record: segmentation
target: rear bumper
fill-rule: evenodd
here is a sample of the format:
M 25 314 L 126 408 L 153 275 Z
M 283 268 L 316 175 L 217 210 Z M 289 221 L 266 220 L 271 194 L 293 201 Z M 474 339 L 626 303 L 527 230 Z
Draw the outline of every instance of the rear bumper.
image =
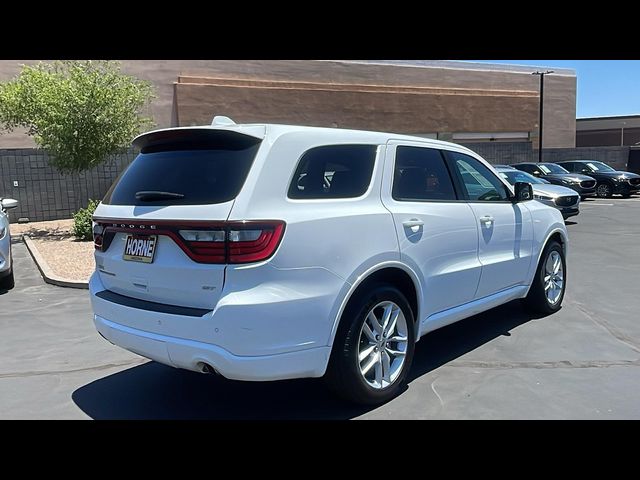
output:
M 294 352 L 273 355 L 255 356 L 237 356 L 218 346 L 200 342 L 151 333 L 131 328 L 103 318 L 94 314 L 94 323 L 101 335 L 114 344 L 145 357 L 173 367 L 202 372 L 203 363 L 209 365 L 226 378 L 247 381 L 263 381 L 311 377 L 319 377 L 323 375 L 329 358 L 331 347 L 320 347 Z
M 241 380 L 273 380 L 322 376 L 326 369 L 331 349 L 328 342 L 335 317 L 332 313 L 339 289 L 344 285 L 344 281 L 323 269 L 310 268 L 282 271 L 264 265 L 258 273 L 246 268 L 239 271 L 229 268 L 227 272 L 227 284 L 229 291 L 224 290 L 213 311 L 198 312 L 191 308 L 165 306 L 123 297 L 119 295 L 109 295 L 98 274 L 91 276 L 89 288 L 96 327 L 103 336 L 116 345 L 146 357 L 174 367 L 200 371 L 205 363 L 227 378 Z

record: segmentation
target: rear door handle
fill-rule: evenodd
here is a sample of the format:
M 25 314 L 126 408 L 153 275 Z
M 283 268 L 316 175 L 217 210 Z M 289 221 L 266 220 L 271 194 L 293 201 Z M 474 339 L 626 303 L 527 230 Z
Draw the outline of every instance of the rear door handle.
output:
M 424 221 L 417 219 L 414 218 L 403 222 L 403 226 L 407 228 L 410 228 L 414 233 L 418 231 L 420 227 L 424 226 Z
M 486 215 L 479 218 L 480 222 L 486 225 L 491 224 L 493 224 L 494 220 L 494 218 L 493 217 L 489 215 Z
M 424 225 L 424 221 L 417 219 L 412 219 L 410 220 L 404 221 L 403 224 L 406 227 L 417 227 L 422 226 Z

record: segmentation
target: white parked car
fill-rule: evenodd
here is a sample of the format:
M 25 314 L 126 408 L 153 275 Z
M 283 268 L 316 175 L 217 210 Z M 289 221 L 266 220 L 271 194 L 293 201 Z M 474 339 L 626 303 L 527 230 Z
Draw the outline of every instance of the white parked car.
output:
M 0 291 L 8 290 L 14 287 L 14 281 L 13 266 L 11 250 L 11 244 L 9 219 L 7 213 L 8 209 L 16 208 L 18 204 L 17 200 L 6 198 L 4 199 L 0 198 Z
M 524 171 L 518 170 L 512 167 L 493 165 L 497 172 L 506 180 L 513 185 L 517 182 L 524 182 L 532 184 L 534 199 L 550 206 L 558 209 L 565 220 L 579 214 L 580 196 L 574 189 L 558 185 L 552 184 L 545 179 L 536 177 Z
M 551 314 L 560 308 L 565 290 L 567 235 L 561 212 L 534 201 L 530 183 L 519 183 L 512 187 L 480 156 L 459 145 L 403 135 L 337 129 L 261 124 L 239 125 L 218 116 L 211 126 L 172 128 L 142 134 L 132 143 L 142 151 L 109 191 L 93 215 L 96 269 L 89 284 L 96 329 L 112 343 L 167 365 L 200 372 L 218 373 L 230 379 L 259 381 L 325 376 L 330 386 L 352 401 L 374 404 L 396 396 L 406 379 L 417 340 L 428 332 L 518 298 L 537 311 Z

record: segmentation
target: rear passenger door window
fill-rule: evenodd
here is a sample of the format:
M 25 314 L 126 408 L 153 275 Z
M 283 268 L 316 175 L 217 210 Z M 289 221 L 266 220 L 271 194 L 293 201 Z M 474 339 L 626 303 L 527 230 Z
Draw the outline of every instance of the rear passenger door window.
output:
M 331 145 L 312 148 L 304 153 L 299 162 L 288 190 L 288 197 L 292 199 L 327 199 L 359 197 L 366 192 L 371 181 L 377 150 L 377 145 Z
M 404 201 L 449 201 L 457 199 L 452 180 L 441 152 L 437 149 L 409 146 L 398 146 L 396 152 L 396 158 L 392 191 L 393 200 Z
M 476 159 L 468 155 L 456 152 L 449 151 L 448 155 L 452 158 L 452 162 L 460 176 L 462 185 L 466 192 L 468 200 L 473 201 L 482 201 L 493 202 L 508 201 L 509 197 L 506 187 L 491 170 Z

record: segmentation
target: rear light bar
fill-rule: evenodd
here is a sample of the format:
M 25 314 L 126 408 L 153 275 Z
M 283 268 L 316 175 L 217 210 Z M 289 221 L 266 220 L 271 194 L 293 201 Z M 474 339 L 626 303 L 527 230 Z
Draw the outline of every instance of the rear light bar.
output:
M 121 232 L 142 235 L 164 235 L 170 237 L 194 262 L 210 264 L 240 264 L 258 262 L 270 258 L 277 248 L 284 234 L 285 222 L 278 220 L 241 221 L 221 222 L 189 221 L 138 221 L 115 219 L 94 218 L 94 244 L 97 251 L 107 251 L 116 233 Z

